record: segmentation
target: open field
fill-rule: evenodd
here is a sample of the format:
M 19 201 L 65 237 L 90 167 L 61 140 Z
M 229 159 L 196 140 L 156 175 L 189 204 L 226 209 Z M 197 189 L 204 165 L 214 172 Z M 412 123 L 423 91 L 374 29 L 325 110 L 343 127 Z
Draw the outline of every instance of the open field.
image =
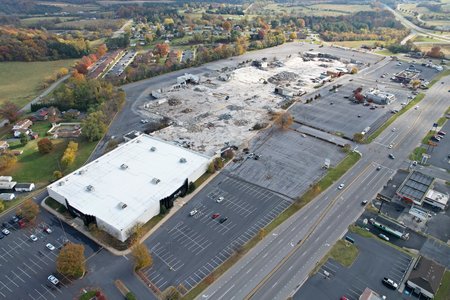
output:
M 303 14 L 321 16 L 331 16 L 348 15 L 360 11 L 369 11 L 373 8 L 369 5 L 351 5 L 329 4 L 316 4 L 308 6 L 302 5 L 292 5 L 286 6 L 272 3 L 267 5 L 264 9 L 270 11 L 277 13 L 285 13 L 294 11 L 298 14 Z
M 384 43 L 386 41 L 368 40 L 363 40 L 359 41 L 350 41 L 334 42 L 331 44 L 351 48 L 359 48 L 364 45 L 371 46 L 373 46 L 375 42 L 380 42 Z
M 30 26 L 34 25 L 39 22 L 44 21 L 48 21 L 59 20 L 62 22 L 70 21 L 76 19 L 72 17 L 33 17 L 31 18 L 25 18 L 20 20 L 21 25 L 26 26 Z
M 41 86 L 44 81 L 44 78 L 53 74 L 59 69 L 63 67 L 69 67 L 77 61 L 76 59 L 67 59 L 69 60 L 64 60 L 40 62 L 4 62 L 0 63 L 0 103 L 9 100 L 21 107 L 33 99 L 41 89 Z
M 450 54 L 450 44 L 441 44 L 435 43 L 437 44 L 420 44 L 416 45 L 420 50 L 426 52 L 430 50 L 433 46 L 439 46 L 441 47 L 441 51 L 443 52 L 445 56 L 449 56 Z
M 435 297 L 436 300 L 450 300 L 450 271 L 446 271 L 442 280 L 438 291 Z
M 442 41 L 436 39 L 431 37 L 422 36 L 419 36 L 415 37 L 413 41 L 416 42 L 427 42 L 442 43 Z

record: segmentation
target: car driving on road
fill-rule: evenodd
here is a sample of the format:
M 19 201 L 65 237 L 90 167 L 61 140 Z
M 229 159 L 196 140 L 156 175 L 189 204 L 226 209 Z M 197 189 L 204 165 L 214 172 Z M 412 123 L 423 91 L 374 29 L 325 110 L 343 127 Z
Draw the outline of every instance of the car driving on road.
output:
M 340 190 L 342 190 L 343 189 L 345 185 L 342 183 L 338 186 L 339 191 Z

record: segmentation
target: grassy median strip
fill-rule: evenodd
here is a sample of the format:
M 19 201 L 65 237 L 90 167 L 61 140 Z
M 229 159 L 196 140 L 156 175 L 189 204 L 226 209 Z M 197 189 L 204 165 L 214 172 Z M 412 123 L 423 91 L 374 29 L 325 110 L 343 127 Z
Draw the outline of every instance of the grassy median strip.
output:
M 436 83 L 442 79 L 444 77 L 450 75 L 450 69 L 446 69 L 448 70 L 445 70 L 436 76 L 436 78 L 432 80 L 428 86 L 430 88 Z
M 425 94 L 421 93 L 420 93 L 408 104 L 401 109 L 398 113 L 393 115 L 392 117 L 373 133 L 366 139 L 366 143 L 370 143 L 371 142 L 376 138 L 389 126 L 400 116 L 413 107 L 418 103 L 424 98 Z
M 413 161 L 418 161 L 419 163 L 422 159 L 422 154 L 427 152 L 425 148 L 421 147 L 418 147 L 413 150 L 413 152 L 409 155 L 409 159 Z
M 325 176 L 317 183 L 312 186 L 304 195 L 299 198 L 288 208 L 263 229 L 262 229 L 260 233 L 239 249 L 226 261 L 204 279 L 188 293 L 182 299 L 194 299 L 204 290 L 238 261 L 243 256 L 249 251 L 261 240 L 264 235 L 269 233 L 286 220 L 293 215 L 311 201 L 335 182 L 353 166 L 360 158 L 360 154 L 353 152 L 346 156 L 335 168 L 330 168 Z

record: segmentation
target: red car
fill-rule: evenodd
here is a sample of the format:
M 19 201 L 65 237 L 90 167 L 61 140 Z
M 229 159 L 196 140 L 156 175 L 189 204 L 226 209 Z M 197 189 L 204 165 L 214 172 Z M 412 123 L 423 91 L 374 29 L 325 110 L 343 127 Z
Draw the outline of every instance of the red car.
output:
M 349 300 L 347 297 L 343 296 L 339 299 L 342 300 Z
M 220 214 L 216 213 L 215 212 L 212 216 L 212 219 L 216 219 L 216 218 L 220 217 Z

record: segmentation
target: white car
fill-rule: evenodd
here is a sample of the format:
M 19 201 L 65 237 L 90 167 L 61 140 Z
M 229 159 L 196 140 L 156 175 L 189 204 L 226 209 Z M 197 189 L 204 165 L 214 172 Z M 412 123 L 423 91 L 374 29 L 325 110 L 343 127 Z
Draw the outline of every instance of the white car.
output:
M 387 240 L 385 241 L 389 241 L 389 237 L 388 237 L 385 235 L 381 233 L 378 235 L 381 239 Z
M 10 231 L 8 229 L 4 228 L 3 230 L 2 228 L 2 233 L 5 235 L 9 235 L 10 233 Z
M 52 284 L 57 285 L 59 284 L 59 280 L 53 275 L 49 275 L 51 276 L 48 276 L 48 279 Z
M 340 190 L 342 190 L 343 189 L 345 185 L 342 183 L 341 183 L 338 188 Z
M 55 250 L 56 249 L 51 243 L 47 243 L 49 244 L 46 244 L 46 247 L 51 251 Z
M 36 236 L 32 234 L 31 236 L 30 234 L 30 239 L 34 242 L 38 240 L 37 236 Z
M 216 200 L 217 203 L 221 203 L 224 199 L 224 198 L 225 197 L 221 196 L 217 198 L 219 199 Z
M 394 148 L 393 147 L 393 144 L 391 144 L 387 147 L 390 149 Z
M 193 216 L 199 212 L 197 211 L 199 210 L 195 209 L 193 210 L 188 214 L 191 216 Z
M 395 132 L 396 130 L 396 128 L 392 128 L 392 132 Z

